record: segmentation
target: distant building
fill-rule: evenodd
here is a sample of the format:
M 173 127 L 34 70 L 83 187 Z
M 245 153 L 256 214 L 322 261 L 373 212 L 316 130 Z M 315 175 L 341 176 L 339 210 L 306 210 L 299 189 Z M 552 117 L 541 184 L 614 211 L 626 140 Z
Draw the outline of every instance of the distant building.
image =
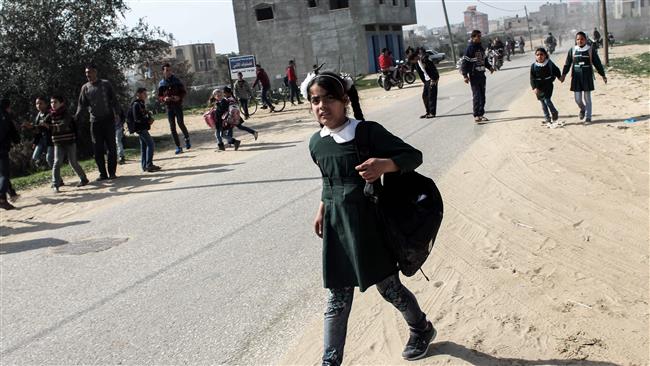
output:
M 614 18 L 617 19 L 632 18 L 643 17 L 647 18 L 650 17 L 650 0 L 614 0 Z
M 484 13 L 478 12 L 476 6 L 468 6 L 464 14 L 464 24 L 466 29 L 471 32 L 473 30 L 479 30 L 485 34 L 489 33 L 489 26 L 488 15 Z
M 357 74 L 373 72 L 377 70 L 377 58 L 382 48 L 387 47 L 392 51 L 396 58 L 400 58 L 405 49 L 402 31 L 402 26 L 417 23 L 415 0 L 309 0 L 305 1 L 289 0 L 233 0 L 233 7 L 240 54 L 244 55 L 253 54 L 276 85 L 280 83 L 289 60 L 295 60 L 299 77 L 304 76 L 315 64 L 326 63 L 325 69 L 334 70 Z
M 560 25 L 558 24 L 563 24 L 567 21 L 568 17 L 568 3 L 552 3 L 554 4 L 548 3 L 541 5 L 538 11 L 530 13 L 530 18 L 534 19 L 538 23 L 546 25 L 551 24 Z

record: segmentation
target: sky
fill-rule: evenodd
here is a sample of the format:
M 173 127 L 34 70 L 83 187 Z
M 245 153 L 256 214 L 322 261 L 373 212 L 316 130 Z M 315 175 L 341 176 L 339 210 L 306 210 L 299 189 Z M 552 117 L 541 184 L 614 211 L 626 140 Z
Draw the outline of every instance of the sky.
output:
M 216 52 L 221 53 L 238 52 L 238 46 L 232 4 L 232 0 L 127 0 L 131 11 L 125 14 L 124 24 L 135 25 L 139 18 L 144 18 L 147 23 L 160 27 L 167 32 L 173 34 L 178 44 L 201 43 L 214 43 Z M 525 16 L 523 8 L 527 6 L 529 12 L 538 10 L 539 6 L 548 1 L 508 1 L 503 0 L 475 1 L 445 0 L 450 23 L 455 24 L 463 21 L 463 11 L 470 5 L 476 5 L 478 11 L 488 14 L 489 19 L 495 19 L 505 16 L 513 16 L 517 14 L 521 17 Z M 415 0 L 418 25 L 423 25 L 429 27 L 437 27 L 446 25 L 441 0 Z M 560 2 L 556 0 L 548 0 L 552 3 Z M 303 0 L 293 0 L 303 4 Z

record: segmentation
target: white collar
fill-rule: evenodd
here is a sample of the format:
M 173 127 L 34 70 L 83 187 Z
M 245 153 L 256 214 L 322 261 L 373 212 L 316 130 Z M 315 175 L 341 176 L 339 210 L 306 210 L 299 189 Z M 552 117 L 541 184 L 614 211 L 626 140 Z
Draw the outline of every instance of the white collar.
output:
M 576 45 L 574 48 L 575 51 L 586 51 L 590 49 L 591 48 L 589 44 L 585 44 L 585 46 L 581 47 L 580 47 Z
M 339 144 L 351 141 L 355 138 L 355 133 L 357 125 L 360 121 L 353 119 L 348 119 L 344 124 L 334 129 L 330 129 L 324 125 L 320 132 L 320 136 L 323 137 L 332 136 L 335 142 L 339 143 Z
M 535 65 L 539 67 L 543 67 L 547 65 L 549 61 L 548 57 L 543 63 L 541 63 L 535 62 Z

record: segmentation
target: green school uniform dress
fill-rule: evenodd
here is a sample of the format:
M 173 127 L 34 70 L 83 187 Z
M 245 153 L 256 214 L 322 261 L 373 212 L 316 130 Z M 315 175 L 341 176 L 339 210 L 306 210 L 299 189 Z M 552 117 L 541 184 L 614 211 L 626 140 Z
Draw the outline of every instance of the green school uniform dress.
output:
M 597 51 L 593 50 L 588 44 L 583 47 L 576 46 L 568 51 L 567 56 L 563 70 L 562 75 L 567 75 L 571 70 L 571 75 L 572 77 L 570 90 L 576 92 L 591 91 L 595 89 L 594 84 L 594 74 L 593 67 L 601 76 L 605 76 L 605 71 L 598 55 Z
M 309 148 L 312 158 L 319 167 L 323 177 L 322 201 L 324 205 L 323 234 L 323 276 L 325 288 L 358 287 L 363 291 L 398 271 L 397 264 L 386 243 L 374 205 L 363 193 L 365 182 L 354 168 L 360 164 L 354 141 L 354 133 L 359 120 L 348 120 L 344 125 L 334 131 L 324 127 L 310 138 Z M 402 141 L 376 122 L 369 122 L 371 155 L 378 158 L 391 158 L 402 172 L 412 171 L 423 162 L 421 152 Z

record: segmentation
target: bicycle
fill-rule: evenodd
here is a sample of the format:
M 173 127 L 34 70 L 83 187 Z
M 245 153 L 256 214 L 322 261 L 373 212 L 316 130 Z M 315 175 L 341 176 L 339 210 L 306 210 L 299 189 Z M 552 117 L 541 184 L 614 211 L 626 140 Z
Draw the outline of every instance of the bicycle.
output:
M 270 100 L 273 106 L 275 111 L 279 112 L 284 110 L 286 105 L 286 101 L 288 98 L 288 89 L 278 88 L 280 89 L 271 89 L 267 94 L 268 99 Z M 254 92 L 254 94 L 248 102 L 248 115 L 251 116 L 255 114 L 258 109 L 266 109 L 261 99 L 261 93 Z M 244 113 L 240 104 L 240 110 L 242 114 Z

